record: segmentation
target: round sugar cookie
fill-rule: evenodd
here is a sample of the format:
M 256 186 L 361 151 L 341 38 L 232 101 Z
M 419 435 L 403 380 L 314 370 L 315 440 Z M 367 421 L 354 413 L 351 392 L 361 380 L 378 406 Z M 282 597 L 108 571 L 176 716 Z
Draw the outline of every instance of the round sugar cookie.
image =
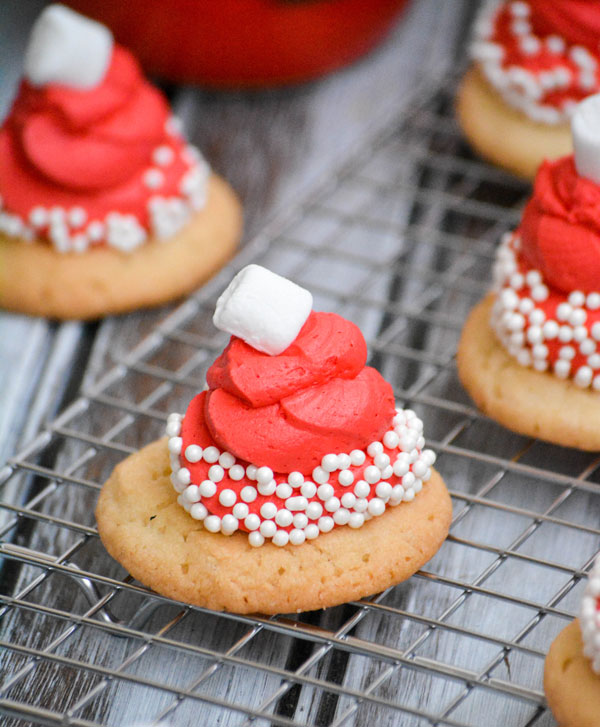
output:
M 241 235 L 241 207 L 233 191 L 223 179 L 214 174 L 209 178 L 206 204 L 179 233 L 165 240 L 150 240 L 129 254 L 106 246 L 98 247 L 82 253 L 59 253 L 48 242 L 30 242 L 8 237 L 0 233 L 0 307 L 13 311 L 61 319 L 92 319 L 107 315 L 162 304 L 192 291 L 213 274 L 233 255 Z
M 488 82 L 476 65 L 467 71 L 461 83 L 456 100 L 456 110 L 459 122 L 466 137 L 475 150 L 487 160 L 521 177 L 532 180 L 541 162 L 545 159 L 554 159 L 572 153 L 572 142 L 569 124 L 548 125 L 534 121 L 517 109 L 510 107 Z
M 268 614 L 313 610 L 332 606 L 379 592 L 408 578 L 433 556 L 447 536 L 452 512 L 450 497 L 440 475 L 434 471 L 430 480 L 412 502 L 390 508 L 358 529 L 343 526 L 299 546 L 289 545 L 281 547 L 268 543 L 259 548 L 250 547 L 246 533 L 238 532 L 230 536 L 210 533 L 177 503 L 177 495 L 170 481 L 171 471 L 166 443 L 165 439 L 150 444 L 118 465 L 102 489 L 96 511 L 99 534 L 108 552 L 137 579 L 162 595 L 203 607 L 240 613 L 258 612 Z
M 600 676 L 594 673 L 587 658 L 583 655 L 583 644 L 579 621 L 575 620 L 561 631 L 552 643 L 545 662 L 544 677 L 544 688 L 549 706 L 560 727 L 597 727 L 600 719 Z
M 480 409 L 490 417 L 515 432 L 561 445 L 592 451 L 600 450 L 600 392 L 579 388 L 571 380 L 562 380 L 550 373 L 541 372 L 522 366 L 508 353 L 497 339 L 489 322 L 493 300 L 490 294 L 472 310 L 462 332 L 457 355 L 458 374 L 462 383 Z

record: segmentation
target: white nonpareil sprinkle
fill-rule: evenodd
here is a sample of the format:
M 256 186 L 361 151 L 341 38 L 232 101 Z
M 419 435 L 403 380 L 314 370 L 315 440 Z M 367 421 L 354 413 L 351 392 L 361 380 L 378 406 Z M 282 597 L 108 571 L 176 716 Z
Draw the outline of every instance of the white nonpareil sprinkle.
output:
M 432 451 L 423 449 L 422 423 L 412 410 L 396 410 L 392 429 L 385 433 L 382 441 L 369 444 L 369 456 L 379 462 L 383 470 L 374 464 L 364 468 L 364 478 L 356 481 L 351 466 L 361 467 L 367 459 L 367 452 L 355 449 L 350 453 L 324 454 L 321 465 L 312 472 L 315 483 L 294 471 L 279 483 L 271 467 L 239 464 L 230 452 L 221 452 L 216 446 L 203 447 L 189 443 L 182 454 L 183 441 L 181 437 L 182 417 L 178 414 L 169 415 L 166 426 L 172 470 L 172 483 L 179 495 L 178 501 L 195 520 L 203 521 L 208 532 L 232 535 L 243 524 L 249 532 L 249 544 L 258 548 L 270 539 L 276 546 L 297 545 L 331 531 L 335 526 L 361 527 L 368 519 L 382 515 L 387 507 L 411 501 L 430 477 L 435 455 Z M 208 463 L 207 478 L 199 483 L 192 482 L 191 470 L 182 463 L 196 463 L 201 461 Z M 221 517 L 211 514 L 203 501 L 216 495 L 220 506 L 228 511 Z M 224 481 L 226 477 L 234 483 L 245 476 L 255 481 L 257 485 L 245 485 L 237 492 Z M 257 512 L 251 512 L 252 505 L 260 495 L 276 498 L 263 503 Z M 337 494 L 334 486 L 346 488 Z M 400 481 L 387 481 L 395 475 Z

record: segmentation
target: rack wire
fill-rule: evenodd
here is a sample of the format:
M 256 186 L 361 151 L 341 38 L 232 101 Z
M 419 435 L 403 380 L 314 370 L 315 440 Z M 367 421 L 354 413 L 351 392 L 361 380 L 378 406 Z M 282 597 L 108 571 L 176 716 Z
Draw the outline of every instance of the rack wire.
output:
M 91 385 L 0 473 L 1 488 L 22 493 L 18 501 L 2 504 L 0 613 L 3 618 L 0 706 L 6 725 L 120 725 L 136 721 L 190 725 L 321 727 L 380 725 L 518 726 L 555 724 L 544 703 L 542 684 L 543 658 L 552 639 L 574 617 L 586 573 L 598 549 L 599 460 L 596 455 L 563 449 L 510 433 L 478 413 L 458 383 L 453 355 L 467 310 L 486 292 L 495 245 L 501 234 L 515 225 L 528 188 L 514 179 L 475 160 L 466 149 L 452 116 L 453 81 L 447 80 L 417 108 L 365 142 L 359 154 L 289 215 L 263 232 L 222 273 L 167 318 L 103 378 Z M 93 511 L 99 488 L 119 460 L 162 434 L 168 412 L 184 408 L 203 383 L 205 371 L 226 340 L 210 323 L 214 301 L 235 270 L 252 260 L 311 288 L 317 309 L 334 310 L 358 323 L 366 334 L 373 362 L 394 385 L 398 400 L 419 412 L 454 501 L 451 535 L 437 555 L 408 582 L 371 598 L 324 611 L 271 617 L 219 614 L 175 602 L 151 592 L 128 576 L 105 552 L 97 535 Z M 65 517 L 66 500 L 76 504 Z

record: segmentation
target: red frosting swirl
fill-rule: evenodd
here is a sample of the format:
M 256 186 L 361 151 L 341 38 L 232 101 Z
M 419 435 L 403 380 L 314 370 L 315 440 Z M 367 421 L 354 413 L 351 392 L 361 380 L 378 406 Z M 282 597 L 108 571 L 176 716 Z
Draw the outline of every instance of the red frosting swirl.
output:
M 572 155 L 553 162 L 544 162 L 537 174 L 533 194 L 524 211 L 520 229 L 522 245 L 521 252 L 526 261 L 543 274 L 545 282 L 566 293 L 578 290 L 585 292 L 597 291 L 600 287 L 600 187 L 595 183 L 577 174 Z
M 82 229 L 93 220 L 103 221 L 111 213 L 134 216 L 143 228 L 151 229 L 148 207 L 149 198 L 159 193 L 162 197 L 180 196 L 181 179 L 193 164 L 181 154 L 185 147 L 183 139 L 168 130 L 169 106 L 163 95 L 143 78 L 137 62 L 128 51 L 115 45 L 109 68 L 103 81 L 96 88 L 83 90 L 55 84 L 37 88 L 23 81 L 12 111 L 0 130 L 0 193 L 5 211 L 17 215 L 26 223 L 31 221 L 31 212 L 36 208 L 69 210 L 74 207 L 82 207 L 86 214 L 79 224 Z M 159 183 L 149 185 L 143 175 L 153 167 L 153 154 L 158 147 L 165 147 L 168 162 L 160 167 Z M 39 237 L 47 237 L 49 224 L 33 224 Z
M 596 0 L 527 0 L 532 10 L 532 23 L 535 33 L 541 36 L 557 34 L 572 44 L 586 45 L 590 50 L 597 52 L 600 35 L 600 3 Z
M 209 389 L 204 410 L 206 424 L 213 439 L 221 448 L 246 461 L 268 466 L 276 472 L 286 473 L 296 470 L 308 475 L 319 464 L 324 454 L 362 448 L 381 437 L 389 427 L 395 412 L 392 388 L 375 369 L 365 366 L 367 352 L 363 336 L 355 325 L 335 314 L 312 312 L 293 344 L 278 356 L 269 356 L 254 349 L 235 336 L 207 373 Z

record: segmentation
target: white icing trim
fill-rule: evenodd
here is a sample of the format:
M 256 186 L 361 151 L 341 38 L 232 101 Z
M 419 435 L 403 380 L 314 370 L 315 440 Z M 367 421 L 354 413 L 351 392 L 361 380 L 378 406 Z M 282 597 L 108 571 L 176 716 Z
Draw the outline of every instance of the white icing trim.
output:
M 32 209 L 27 220 L 8 210 L 3 210 L 0 198 L 0 231 L 8 236 L 21 238 L 27 242 L 48 239 L 56 251 L 64 253 L 73 252 L 82 253 L 102 242 L 123 252 L 131 253 L 151 237 L 164 241 L 177 234 L 206 203 L 210 167 L 195 147 L 187 144 L 181 152 L 181 159 L 190 167 L 183 176 L 179 185 L 180 196 L 164 197 L 160 195 L 160 185 L 164 179 L 162 170 L 151 166 L 142 172 L 143 185 L 158 192 L 149 198 L 146 207 L 150 224 L 150 232 L 146 229 L 136 215 L 110 212 L 102 219 L 88 219 L 85 210 L 79 206 L 68 209 L 56 206 L 49 209 L 39 206 Z M 154 150 L 152 159 L 164 168 L 174 160 L 175 150 L 164 144 Z M 167 133 L 174 134 L 176 125 L 172 117 L 167 123 Z M 171 162 L 167 159 L 166 149 L 172 152 Z M 48 231 L 43 235 L 36 234 L 43 229 Z
M 576 104 L 574 100 L 565 102 L 562 109 L 539 102 L 544 92 L 552 88 L 567 87 L 571 82 L 571 70 L 564 66 L 535 74 L 520 66 L 503 67 L 504 47 L 492 40 L 495 28 L 495 18 L 499 9 L 507 3 L 503 0 L 491 0 L 482 9 L 474 27 L 473 39 L 470 50 L 471 56 L 479 65 L 489 83 L 497 90 L 509 105 L 521 111 L 534 121 L 552 125 L 568 122 Z M 562 37 L 555 35 L 542 39 L 532 34 L 528 20 L 530 9 L 528 2 L 518 0 L 510 3 L 512 15 L 515 19 L 511 26 L 514 36 L 518 39 L 523 53 L 536 54 L 542 43 L 546 44 L 550 51 L 560 56 L 568 56 L 578 68 L 577 81 L 582 91 L 589 93 L 599 88 L 600 84 L 597 78 L 597 61 L 584 46 L 569 46 Z
M 600 339 L 600 324 L 586 325 L 589 311 L 597 311 L 600 307 L 600 293 L 575 291 L 564 295 L 564 301 L 556 308 L 556 319 L 550 318 L 536 304 L 547 299 L 550 293 L 539 270 L 531 269 L 524 275 L 519 272 L 516 252 L 520 246 L 520 239 L 515 233 L 507 233 L 499 247 L 494 267 L 495 286 L 497 293 L 490 319 L 490 323 L 499 340 L 507 351 L 523 366 L 531 367 L 540 372 L 550 371 L 549 351 L 544 341 L 557 339 L 563 343 L 558 360 L 554 362 L 551 372 L 560 379 L 571 378 L 578 387 L 600 391 L 600 355 L 597 351 Z M 586 363 L 573 370 L 571 362 L 577 353 L 576 348 L 585 358 Z M 517 293 L 528 293 L 523 297 Z
M 597 557 L 589 576 L 588 582 L 584 592 L 579 616 L 583 642 L 583 653 L 590 660 L 591 668 L 596 674 L 600 675 L 600 611 L 597 606 L 597 602 L 600 597 L 600 557 Z
M 373 517 L 382 515 L 388 507 L 413 500 L 431 476 L 431 467 L 437 458 L 432 450 L 424 450 L 423 423 L 412 410 L 397 409 L 392 428 L 383 437 L 386 448 L 399 450 L 394 463 L 384 451 L 384 442 L 372 442 L 366 451 L 356 449 L 349 453 L 323 455 L 321 464 L 312 471 L 312 480 L 298 472 L 289 473 L 286 482 L 276 482 L 274 472 L 268 467 L 238 462 L 231 453 L 221 451 L 215 446 L 204 448 L 191 443 L 182 454 L 181 424 L 183 417 L 178 413 L 169 414 L 166 430 L 172 472 L 171 481 L 178 494 L 178 502 L 194 518 L 203 522 L 207 530 L 228 535 L 238 531 L 240 518 L 250 530 L 249 543 L 257 548 L 270 538 L 275 545 L 300 544 L 330 530 L 337 524 L 358 528 Z M 226 470 L 231 479 L 240 480 L 245 476 L 256 483 L 242 488 L 239 500 L 233 490 L 223 489 L 219 496 L 220 505 L 232 510 L 221 518 L 208 512 L 201 498 L 214 496 Z M 202 459 L 210 464 L 208 479 L 198 484 L 191 481 L 190 470 L 180 463 L 185 459 L 193 463 Z M 259 514 L 249 514 L 248 506 L 259 494 L 270 496 L 274 494 L 281 502 L 281 508 L 272 502 L 263 504 Z M 369 455 L 375 462 L 364 469 L 364 479 L 355 482 L 350 466 L 362 466 Z M 330 482 L 346 487 L 347 491 L 338 499 Z M 288 533 L 283 527 L 296 526 Z M 398 479 L 394 485 L 388 481 L 393 477 Z M 375 496 L 367 499 L 374 490 Z

